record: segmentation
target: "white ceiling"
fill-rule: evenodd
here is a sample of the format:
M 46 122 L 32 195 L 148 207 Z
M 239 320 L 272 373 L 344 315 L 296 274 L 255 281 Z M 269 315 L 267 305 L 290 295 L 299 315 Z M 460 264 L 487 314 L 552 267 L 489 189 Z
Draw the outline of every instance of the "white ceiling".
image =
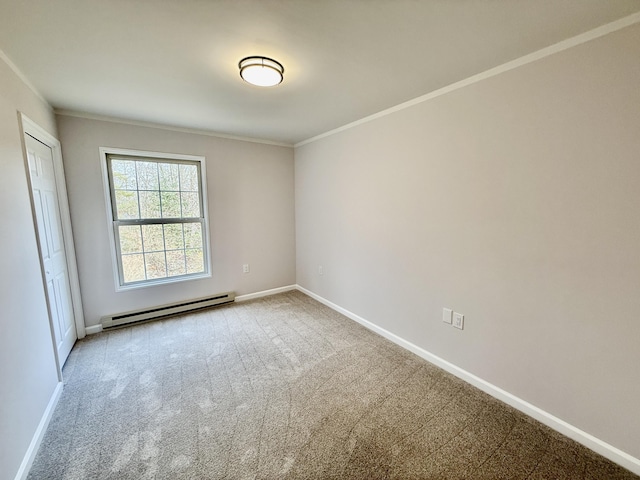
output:
M 294 144 L 419 96 L 625 16 L 640 11 L 640 0 L 54 0 L 0 0 L 0 48 L 54 108 Z M 285 65 L 285 81 L 279 86 L 264 90 L 247 85 L 239 78 L 237 62 L 249 54 L 271 56 Z

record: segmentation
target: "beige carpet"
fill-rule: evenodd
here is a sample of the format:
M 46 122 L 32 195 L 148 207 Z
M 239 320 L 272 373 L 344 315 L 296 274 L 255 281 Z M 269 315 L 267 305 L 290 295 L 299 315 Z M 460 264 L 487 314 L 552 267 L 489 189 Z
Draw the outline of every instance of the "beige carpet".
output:
M 292 292 L 92 336 L 77 343 L 64 369 L 65 389 L 28 478 L 35 479 L 464 479 L 626 479 L 639 478 L 532 420 L 298 292 Z

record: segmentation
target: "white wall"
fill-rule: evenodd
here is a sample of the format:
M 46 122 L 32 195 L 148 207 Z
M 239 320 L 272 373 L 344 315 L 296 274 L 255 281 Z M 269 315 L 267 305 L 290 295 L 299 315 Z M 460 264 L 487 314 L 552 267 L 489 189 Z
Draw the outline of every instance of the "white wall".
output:
M 39 99 L 13 72 L 4 61 L 0 60 L 0 213 L 3 225 L 0 231 L 0 305 L 2 310 L 0 324 L 0 480 L 14 479 L 58 382 L 58 376 L 41 273 L 22 146 L 22 141 L 17 112 L 21 111 L 53 135 L 56 136 L 55 119 L 47 104 Z
M 283 147 L 106 121 L 58 115 L 57 120 L 63 154 L 85 316 L 87 326 L 99 324 L 100 316 L 233 290 L 239 295 L 295 284 L 294 169 L 293 148 Z M 111 255 L 99 150 L 100 146 L 206 156 L 209 225 L 211 236 L 212 278 L 203 279 L 116 292 Z M 243 274 L 241 266 L 246 263 L 250 264 L 250 274 Z
M 636 25 L 397 112 L 296 148 L 296 198 L 297 284 L 640 459 L 640 319 L 640 26 Z M 465 331 L 460 331 L 440 321 L 443 306 L 465 313 Z M 324 275 L 318 275 L 318 265 L 324 266 Z

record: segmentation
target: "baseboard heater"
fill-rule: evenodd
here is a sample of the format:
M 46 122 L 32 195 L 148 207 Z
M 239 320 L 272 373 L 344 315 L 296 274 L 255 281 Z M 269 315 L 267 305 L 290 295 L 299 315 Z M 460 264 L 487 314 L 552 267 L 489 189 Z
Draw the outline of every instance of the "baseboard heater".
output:
M 210 296 L 173 303 L 155 307 L 101 317 L 101 322 L 103 330 L 115 328 L 136 323 L 145 322 L 179 314 L 185 313 L 228 303 L 234 302 L 235 298 L 235 293 L 231 292 L 227 292 Z

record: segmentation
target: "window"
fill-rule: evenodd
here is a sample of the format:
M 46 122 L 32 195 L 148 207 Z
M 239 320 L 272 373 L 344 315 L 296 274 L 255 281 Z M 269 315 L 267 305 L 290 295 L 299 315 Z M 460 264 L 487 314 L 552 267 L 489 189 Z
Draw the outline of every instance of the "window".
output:
M 206 193 L 204 189 L 204 157 L 185 156 L 102 148 L 102 153 L 105 169 L 110 219 L 113 233 L 113 247 L 119 288 L 169 282 L 209 275 L 206 210 Z

